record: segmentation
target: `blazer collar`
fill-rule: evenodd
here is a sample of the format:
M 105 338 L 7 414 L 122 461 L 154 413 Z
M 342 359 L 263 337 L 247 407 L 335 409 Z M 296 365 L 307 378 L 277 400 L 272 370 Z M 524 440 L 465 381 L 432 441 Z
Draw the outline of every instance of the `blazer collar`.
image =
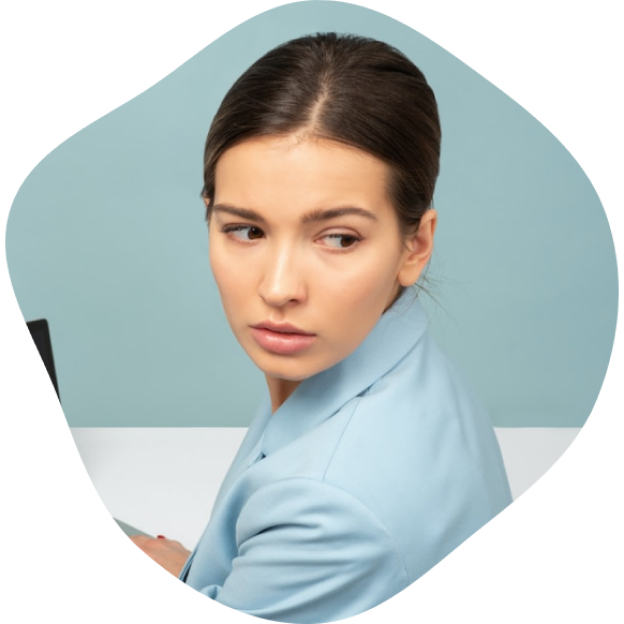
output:
M 354 352 L 336 365 L 303 381 L 273 415 L 258 415 L 261 422 L 266 422 L 261 448 L 262 455 L 267 456 L 316 427 L 339 411 L 349 400 L 361 394 L 405 357 L 423 335 L 428 323 L 425 311 L 411 289 L 407 289 L 391 307 L 381 317 L 370 333 Z

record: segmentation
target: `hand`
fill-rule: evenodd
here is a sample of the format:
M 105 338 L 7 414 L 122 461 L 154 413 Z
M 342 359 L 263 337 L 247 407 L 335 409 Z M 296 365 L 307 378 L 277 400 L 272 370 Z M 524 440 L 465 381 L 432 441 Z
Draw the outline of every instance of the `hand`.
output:
M 180 542 L 163 538 L 156 539 L 140 535 L 129 536 L 133 543 L 146 553 L 151 558 L 174 576 L 178 577 L 191 552 L 184 548 Z

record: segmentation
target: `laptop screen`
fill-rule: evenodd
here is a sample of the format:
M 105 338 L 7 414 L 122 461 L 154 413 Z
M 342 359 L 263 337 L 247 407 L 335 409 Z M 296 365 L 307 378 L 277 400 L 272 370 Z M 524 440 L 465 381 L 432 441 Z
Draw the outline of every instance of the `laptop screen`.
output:
M 50 377 L 58 397 L 60 398 L 54 363 L 53 355 L 48 324 L 46 319 L 40 319 L 27 322 L 27 325 L 32 337 Z
M 60 400 L 51 344 L 50 335 L 48 324 L 46 319 L 38 319 L 27 323 L 28 328 L 52 381 L 54 387 Z M 116 518 L 114 519 L 125 534 L 130 535 L 143 535 L 150 537 L 152 536 Z

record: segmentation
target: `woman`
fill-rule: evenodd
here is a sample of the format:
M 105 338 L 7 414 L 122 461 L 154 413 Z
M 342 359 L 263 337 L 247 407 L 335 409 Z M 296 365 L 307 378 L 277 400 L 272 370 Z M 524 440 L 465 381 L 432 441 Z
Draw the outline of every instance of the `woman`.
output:
M 242 75 L 227 94 L 211 126 L 206 145 L 204 175 L 211 265 L 229 323 L 242 347 L 266 376 L 268 393 L 222 485 L 208 527 L 191 555 L 177 541 L 135 538 L 135 542 L 164 567 L 201 592 L 223 604 L 263 618 L 287 622 L 326 622 L 345 618 L 375 606 L 407 587 L 510 503 L 511 497 L 500 453 L 488 416 L 427 332 L 427 320 L 414 288 L 431 256 L 437 216 L 431 205 L 439 167 L 440 129 L 435 98 L 422 73 L 402 53 L 378 41 L 330 33 L 293 40 L 269 52 Z

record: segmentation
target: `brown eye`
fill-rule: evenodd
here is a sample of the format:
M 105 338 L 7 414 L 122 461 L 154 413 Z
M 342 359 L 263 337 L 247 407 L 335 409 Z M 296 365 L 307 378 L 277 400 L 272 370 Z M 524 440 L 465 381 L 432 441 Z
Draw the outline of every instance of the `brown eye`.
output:
M 226 225 L 220 230 L 225 234 L 232 238 L 236 239 L 243 242 L 260 239 L 264 236 L 264 232 L 259 228 L 254 226 L 236 225 Z
M 345 234 L 329 234 L 331 235 L 324 236 L 323 239 L 329 247 L 337 249 L 343 249 L 351 247 L 361 240 L 361 239 L 356 236 Z
M 340 237 L 341 243 L 341 247 L 345 248 L 351 246 L 357 242 L 359 240 L 355 237 L 351 236 L 342 236 Z

